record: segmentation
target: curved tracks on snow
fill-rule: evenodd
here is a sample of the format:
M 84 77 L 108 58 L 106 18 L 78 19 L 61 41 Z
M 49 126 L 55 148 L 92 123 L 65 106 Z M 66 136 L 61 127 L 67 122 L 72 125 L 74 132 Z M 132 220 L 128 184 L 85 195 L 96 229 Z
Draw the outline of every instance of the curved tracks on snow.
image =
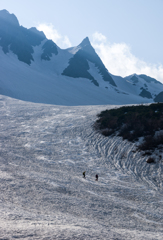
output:
M 93 124 L 96 119 L 96 114 L 110 106 L 91 106 L 67 107 L 28 103 L 1 96 L 0 103 L 0 145 L 1 149 L 0 162 L 0 211 L 1 218 L 0 223 L 0 237 L 6 238 L 39 239 L 100 239 L 119 239 L 123 240 L 136 239 L 145 240 L 162 239 L 163 226 L 162 175 L 162 163 L 146 164 L 146 158 L 136 151 L 135 144 L 124 141 L 117 137 L 105 137 L 93 130 Z M 95 173 L 99 173 L 99 182 L 95 181 Z M 82 173 L 86 169 L 86 179 L 82 179 Z
M 103 137 L 100 133 L 92 131 L 92 132 L 85 136 L 85 140 L 95 149 L 102 162 L 106 164 L 108 168 L 112 166 L 119 171 L 123 173 L 130 174 L 136 178 L 139 181 L 143 182 L 150 187 L 156 190 L 162 191 L 163 183 L 163 164 L 161 161 L 154 164 L 147 164 L 146 161 L 148 158 L 147 156 L 143 157 L 141 152 L 137 151 L 137 143 L 132 143 L 125 140 L 123 141 L 121 137 Z

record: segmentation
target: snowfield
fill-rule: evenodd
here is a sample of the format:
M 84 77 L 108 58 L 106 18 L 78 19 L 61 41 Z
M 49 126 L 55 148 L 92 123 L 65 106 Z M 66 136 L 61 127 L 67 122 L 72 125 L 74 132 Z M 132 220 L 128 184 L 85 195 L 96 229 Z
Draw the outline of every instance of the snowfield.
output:
M 162 240 L 163 232 L 163 161 L 156 164 L 146 164 L 146 157 L 142 157 L 140 152 L 135 151 L 135 144 L 124 141 L 120 138 L 106 138 L 93 130 L 92 126 L 96 119 L 96 114 L 102 110 L 111 108 L 115 106 L 62 106 L 25 102 L 0 95 L 0 220 L 0 239 L 65 239 L 82 240 L 86 239 L 143 240 Z M 95 181 L 95 173 L 99 173 L 99 182 Z M 86 179 L 82 178 L 82 171 L 86 171 Z

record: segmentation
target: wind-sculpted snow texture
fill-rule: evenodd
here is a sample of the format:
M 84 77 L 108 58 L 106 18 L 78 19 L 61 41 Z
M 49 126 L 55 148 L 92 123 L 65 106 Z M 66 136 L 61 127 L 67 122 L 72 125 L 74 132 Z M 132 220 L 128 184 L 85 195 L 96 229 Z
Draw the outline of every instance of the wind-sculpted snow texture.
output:
M 83 239 L 87 239 L 142 240 L 150 240 L 162 239 L 163 233 L 163 202 L 162 179 L 163 167 L 162 162 L 151 165 L 146 163 L 146 158 L 141 156 L 140 152 L 135 152 L 135 145 L 116 137 L 112 138 L 106 138 L 93 130 L 92 126 L 96 118 L 96 114 L 103 110 L 115 106 L 87 106 L 69 107 L 31 103 L 12 99 L 4 96 L 0 96 L 0 180 L 0 239 Z M 82 171 L 86 171 L 86 179 L 82 178 Z M 99 182 L 95 181 L 96 172 L 99 176 Z

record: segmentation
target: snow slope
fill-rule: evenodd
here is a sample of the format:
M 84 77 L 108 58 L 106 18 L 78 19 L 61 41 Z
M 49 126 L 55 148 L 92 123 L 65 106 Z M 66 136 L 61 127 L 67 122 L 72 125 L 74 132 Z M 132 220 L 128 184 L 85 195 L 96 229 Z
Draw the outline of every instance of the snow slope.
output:
M 152 165 L 146 163 L 146 158 L 141 156 L 140 152 L 135 152 L 135 145 L 119 138 L 106 138 L 93 131 L 92 126 L 98 113 L 104 109 L 116 106 L 62 106 L 31 103 L 10 98 L 0 95 L 0 147 L 1 151 L 0 158 L 0 239 L 73 239 L 80 240 L 84 239 L 145 240 L 161 240 L 163 233 L 163 191 L 162 180 L 163 167 L 162 162 Z M 82 173 L 85 169 L 87 179 L 82 179 Z M 95 173 L 99 173 L 99 182 L 95 181 Z
M 27 101 L 52 104 L 73 106 L 82 105 L 87 105 L 120 104 L 138 103 L 147 102 L 151 102 L 151 99 L 143 98 L 128 92 L 117 90 L 118 88 L 111 85 L 107 82 L 103 81 L 102 77 L 99 76 L 98 70 L 93 63 L 89 63 L 90 68 L 89 71 L 94 77 L 98 78 L 99 87 L 95 86 L 89 79 L 83 78 L 77 78 L 77 79 L 66 76 L 60 75 L 64 67 L 65 67 L 70 56 L 68 52 L 63 52 L 63 49 L 57 57 L 54 55 L 51 62 L 42 61 L 38 58 L 40 46 L 37 47 L 35 47 L 35 55 L 34 53 L 35 61 L 30 66 L 25 63 L 21 62 L 17 59 L 16 55 L 11 52 L 8 54 L 4 54 L 2 50 L 0 49 L 1 62 L 0 67 L 0 94 Z M 125 86 L 125 82 L 123 80 L 123 86 Z M 53 66 L 56 66 L 54 70 Z

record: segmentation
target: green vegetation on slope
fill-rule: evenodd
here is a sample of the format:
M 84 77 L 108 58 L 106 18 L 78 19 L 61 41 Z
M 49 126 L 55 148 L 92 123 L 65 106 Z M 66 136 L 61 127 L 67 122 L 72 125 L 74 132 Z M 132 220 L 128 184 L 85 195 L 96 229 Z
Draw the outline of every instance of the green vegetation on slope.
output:
M 163 103 L 153 103 L 155 104 L 148 105 L 130 106 L 126 106 L 114 109 L 102 111 L 98 116 L 98 118 L 94 125 L 95 129 L 100 131 L 104 136 L 115 135 L 121 136 L 125 139 L 132 141 L 138 141 L 140 137 L 144 137 L 144 141 L 137 147 L 141 150 L 153 150 L 158 147 L 161 147 L 161 144 L 163 144 L 163 129 Z

